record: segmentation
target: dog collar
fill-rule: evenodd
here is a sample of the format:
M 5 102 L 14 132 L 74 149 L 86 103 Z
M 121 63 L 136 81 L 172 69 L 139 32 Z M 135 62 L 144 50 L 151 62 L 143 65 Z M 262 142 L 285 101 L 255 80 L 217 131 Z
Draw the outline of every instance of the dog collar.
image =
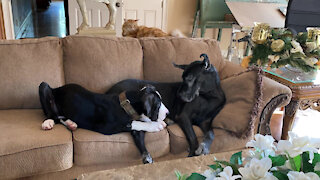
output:
M 126 94 L 126 93 L 124 90 L 121 94 L 120 92 L 119 99 L 121 107 L 125 110 L 128 115 L 132 117 L 133 120 L 139 120 L 140 118 L 140 117 L 136 111 L 134 109 L 130 103 L 131 102 L 127 99 Z

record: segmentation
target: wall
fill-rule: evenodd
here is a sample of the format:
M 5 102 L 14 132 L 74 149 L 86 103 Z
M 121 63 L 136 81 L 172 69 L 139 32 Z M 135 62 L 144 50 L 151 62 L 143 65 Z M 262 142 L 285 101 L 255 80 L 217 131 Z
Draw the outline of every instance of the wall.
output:
M 193 24 L 195 11 L 196 11 L 197 4 L 197 0 L 167 0 L 167 9 L 168 13 L 167 24 L 167 31 L 170 32 L 175 29 L 179 29 L 182 32 L 187 36 L 190 37 L 191 35 Z M 222 36 L 220 44 L 220 47 L 224 56 L 226 56 L 228 45 L 229 47 L 231 36 L 231 29 L 223 29 Z M 217 36 L 218 30 L 214 29 L 207 29 L 206 31 L 205 38 L 216 38 Z M 240 49 L 244 49 L 244 43 L 240 43 Z M 241 34 L 237 34 L 237 38 L 239 38 L 243 37 L 243 36 L 242 32 Z M 200 30 L 198 30 L 198 34 L 197 37 L 200 37 Z
M 12 0 L 12 10 L 13 18 L 14 30 L 16 38 L 20 38 L 21 35 L 24 30 L 29 24 L 28 24 L 30 20 L 32 17 L 32 7 L 33 1 L 31 0 Z

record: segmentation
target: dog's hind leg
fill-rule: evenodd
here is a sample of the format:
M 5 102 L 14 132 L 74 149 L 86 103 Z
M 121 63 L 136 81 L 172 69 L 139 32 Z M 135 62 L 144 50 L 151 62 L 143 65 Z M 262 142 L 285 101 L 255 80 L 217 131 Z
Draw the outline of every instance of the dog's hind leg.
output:
M 59 112 L 56 104 L 54 98 L 53 93 L 51 88 L 47 83 L 43 82 L 39 85 L 39 95 L 42 108 L 45 115 L 47 119 L 43 122 L 42 127 L 42 129 L 47 130 L 49 130 L 53 128 L 54 124 L 59 123 Z
M 145 140 L 144 142 L 145 132 L 143 131 L 137 131 L 133 130 L 132 132 L 131 130 L 131 136 L 132 134 L 135 143 L 142 156 L 142 160 L 144 164 L 151 163 L 153 163 L 153 160 L 150 154 L 147 150 L 145 146 Z
M 197 155 L 205 154 L 209 154 L 210 152 L 210 148 L 214 138 L 214 134 L 213 130 L 211 126 L 211 120 L 207 120 L 200 123 L 199 127 L 200 127 L 204 134 L 204 138 L 202 142 L 200 144 L 198 148 L 195 153 Z

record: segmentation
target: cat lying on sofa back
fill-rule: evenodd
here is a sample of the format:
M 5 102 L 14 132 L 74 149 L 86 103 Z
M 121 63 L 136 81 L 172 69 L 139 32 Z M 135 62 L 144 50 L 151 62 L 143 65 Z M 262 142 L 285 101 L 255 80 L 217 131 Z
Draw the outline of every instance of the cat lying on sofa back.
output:
M 125 21 L 122 27 L 122 36 L 127 37 L 139 38 L 142 37 L 165 37 L 169 36 L 180 37 L 186 37 L 178 30 L 174 30 L 169 34 L 162 31 L 161 29 L 153 27 L 139 26 L 138 24 L 138 20 L 128 19 L 123 20 Z

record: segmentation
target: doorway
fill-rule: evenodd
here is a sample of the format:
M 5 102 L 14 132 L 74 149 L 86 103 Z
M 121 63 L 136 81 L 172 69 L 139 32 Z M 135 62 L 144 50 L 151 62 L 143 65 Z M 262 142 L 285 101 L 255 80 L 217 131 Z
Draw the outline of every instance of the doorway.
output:
M 12 15 L 14 27 L 15 39 L 26 38 L 39 38 L 49 36 L 61 37 L 65 37 L 68 33 L 67 32 L 67 20 L 65 10 L 65 5 L 63 0 L 34 0 L 30 1 L 20 0 L 12 0 Z

